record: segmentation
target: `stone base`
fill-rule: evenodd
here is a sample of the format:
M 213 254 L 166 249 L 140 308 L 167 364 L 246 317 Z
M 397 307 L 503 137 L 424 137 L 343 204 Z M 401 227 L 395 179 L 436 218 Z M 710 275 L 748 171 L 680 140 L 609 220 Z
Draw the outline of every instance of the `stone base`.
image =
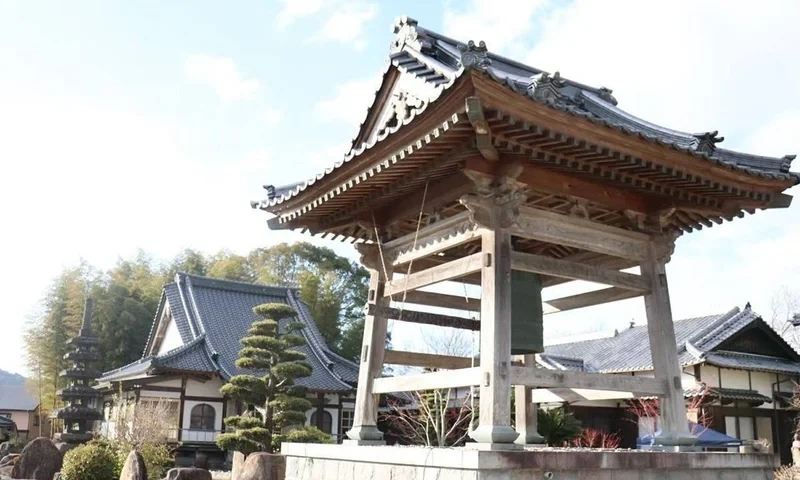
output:
M 386 442 L 382 440 L 362 440 L 344 439 L 342 442 L 343 445 L 354 446 L 385 446 Z
M 558 449 L 528 446 L 519 451 L 490 451 L 462 448 L 405 447 L 393 446 L 365 446 L 283 443 L 280 451 L 286 458 L 286 480 L 414 479 L 431 478 L 442 480 L 526 480 L 541 478 L 560 480 L 592 479 L 597 480 L 712 480 L 724 479 L 737 480 L 760 480 L 772 478 L 772 472 L 776 465 L 775 456 L 768 454 L 715 453 L 668 453 L 664 452 Z
M 525 448 L 522 444 L 512 443 L 488 443 L 470 442 L 465 444 L 463 448 L 468 450 L 487 451 L 521 451 Z

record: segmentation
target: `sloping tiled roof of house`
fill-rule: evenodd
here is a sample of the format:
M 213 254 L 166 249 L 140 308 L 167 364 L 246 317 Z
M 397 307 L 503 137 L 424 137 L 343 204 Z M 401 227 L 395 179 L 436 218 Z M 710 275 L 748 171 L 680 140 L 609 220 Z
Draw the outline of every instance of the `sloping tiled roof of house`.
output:
M 295 349 L 304 353 L 312 368 L 312 376 L 298 380 L 299 384 L 315 391 L 336 392 L 352 392 L 358 376 L 358 365 L 337 355 L 329 349 L 304 303 L 300 301 L 295 289 L 213 279 L 178 272 L 175 282 L 165 286 L 162 301 L 166 300 L 180 336 L 184 342 L 182 346 L 159 355 L 149 356 L 116 370 L 104 374 L 100 381 L 114 381 L 144 375 L 151 375 L 163 372 L 216 372 L 226 379 L 243 371 L 234 365 L 242 346 L 240 340 L 259 317 L 252 311 L 253 307 L 266 303 L 282 303 L 290 305 L 298 314 L 297 318 L 283 321 L 299 321 L 306 325 L 301 334 L 306 338 L 306 344 Z M 156 336 L 151 332 L 149 343 Z M 150 344 L 145 351 L 151 351 Z
M 37 408 L 38 402 L 34 396 L 26 390 L 24 385 L 5 385 L 0 385 L 0 411 L 32 411 Z
M 682 365 L 690 365 L 704 362 L 723 367 L 800 374 L 800 358 L 784 340 L 748 306 L 741 310 L 737 307 L 726 313 L 675 321 L 674 326 L 679 358 Z M 647 325 L 627 329 L 608 337 L 547 346 L 539 361 L 547 368 L 594 371 L 609 373 L 653 370 Z M 755 324 L 774 333 L 774 338 L 793 359 L 720 350 L 717 348 L 743 329 Z

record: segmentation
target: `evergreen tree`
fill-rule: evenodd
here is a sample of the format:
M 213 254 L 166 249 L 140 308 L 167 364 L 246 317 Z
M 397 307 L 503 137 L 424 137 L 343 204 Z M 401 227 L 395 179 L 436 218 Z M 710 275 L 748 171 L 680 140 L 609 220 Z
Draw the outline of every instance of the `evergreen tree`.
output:
M 305 326 L 301 323 L 289 321 L 279 328 L 279 322 L 296 316 L 296 312 L 288 305 L 277 303 L 270 303 L 254 307 L 254 312 L 264 319 L 255 321 L 245 337 L 241 341 L 243 347 L 236 362 L 237 367 L 254 373 L 233 376 L 221 390 L 226 396 L 235 398 L 248 405 L 248 409 L 243 415 L 225 418 L 225 424 L 229 431 L 218 436 L 217 444 L 223 449 L 237 450 L 245 454 L 259 451 L 274 452 L 279 446 L 283 428 L 301 425 L 306 421 L 305 412 L 313 406 L 305 397 L 306 389 L 295 384 L 295 379 L 310 376 L 312 368 L 305 361 L 305 354 L 292 349 L 305 343 L 304 338 L 297 333 Z

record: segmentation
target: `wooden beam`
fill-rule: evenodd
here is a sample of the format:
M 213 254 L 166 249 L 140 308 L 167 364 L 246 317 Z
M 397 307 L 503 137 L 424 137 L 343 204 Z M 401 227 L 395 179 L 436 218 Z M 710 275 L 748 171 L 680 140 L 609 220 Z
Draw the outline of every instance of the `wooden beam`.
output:
M 632 210 L 642 212 L 649 212 L 653 207 L 646 198 L 628 191 L 583 179 L 579 177 L 549 170 L 526 163 L 522 171 L 516 178 L 516 182 L 543 193 L 577 197 L 617 210 Z M 465 171 L 469 171 L 473 176 L 479 173 L 486 175 L 495 175 L 497 166 L 507 162 L 492 163 L 476 158 L 470 158 L 465 161 Z
M 435 212 L 445 205 L 454 202 L 463 195 L 473 191 L 474 187 L 471 181 L 465 176 L 461 174 L 457 174 L 429 185 L 425 203 L 422 212 L 427 215 Z M 418 218 L 421 205 L 417 202 L 398 202 L 375 212 L 376 221 L 381 225 L 388 226 L 398 221 Z
M 555 244 L 567 246 L 618 257 L 639 260 L 645 259 L 647 252 L 647 247 L 650 237 L 646 234 L 623 229 L 580 218 L 572 217 L 529 207 L 521 207 L 517 223 L 511 230 L 512 235 L 528 238 Z
M 468 210 L 451 217 L 421 228 L 419 232 L 413 232 L 386 243 L 383 248 L 384 256 L 392 266 L 402 265 L 414 260 L 424 258 L 480 238 L 484 230 L 479 228 L 470 221 Z
M 511 384 L 542 388 L 568 388 L 611 391 L 630 392 L 636 395 L 649 396 L 663 396 L 666 391 L 666 384 L 662 381 L 647 377 L 571 371 L 552 370 L 530 367 L 510 366 Z
M 475 132 L 475 137 L 476 147 L 483 157 L 491 161 L 498 161 L 499 155 L 493 144 L 490 128 L 486 120 L 482 103 L 480 98 L 476 96 L 470 96 L 465 99 L 465 106 L 467 117 Z
M 626 299 L 633 298 L 643 295 L 644 292 L 630 289 L 615 287 L 610 287 L 603 289 L 589 292 L 545 301 L 543 303 L 551 307 L 553 309 L 545 312 L 545 314 L 561 312 L 590 306 L 613 302 Z
M 480 331 L 480 321 L 459 317 L 426 312 L 422 312 L 411 310 L 401 310 L 396 308 L 380 307 L 369 304 L 367 310 L 367 315 L 376 315 L 405 322 L 462 329 L 476 331 Z
M 406 292 L 405 299 L 407 303 L 437 307 L 480 312 L 481 299 L 424 291 L 416 290 Z
M 480 367 L 472 367 L 463 369 L 442 371 L 395 377 L 387 377 L 375 379 L 372 391 L 373 394 L 379 394 L 409 391 L 420 391 L 438 389 L 474 386 L 480 384 L 481 372 Z
M 385 350 L 384 363 L 389 364 L 443 369 L 452 370 L 457 369 L 470 368 L 479 365 L 479 360 L 467 357 L 422 353 L 392 350 Z
M 385 296 L 395 295 L 404 291 L 414 290 L 422 287 L 464 276 L 479 271 L 482 265 L 482 253 L 479 252 L 474 254 L 414 273 L 404 278 L 400 279 L 394 280 L 386 286 L 384 293 Z
M 512 252 L 512 269 L 538 273 L 577 280 L 581 280 L 629 289 L 644 292 L 650 292 L 650 283 L 648 279 L 639 275 L 617 271 L 595 266 L 587 265 L 539 255 L 516 252 Z

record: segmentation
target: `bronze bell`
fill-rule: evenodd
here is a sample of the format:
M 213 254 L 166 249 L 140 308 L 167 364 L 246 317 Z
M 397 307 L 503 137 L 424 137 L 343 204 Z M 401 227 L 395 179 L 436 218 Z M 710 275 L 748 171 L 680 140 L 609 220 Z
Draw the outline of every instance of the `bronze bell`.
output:
M 540 353 L 544 352 L 543 337 L 543 310 L 541 293 L 542 287 L 540 274 L 516 270 L 512 270 L 511 275 L 511 354 L 516 355 Z

